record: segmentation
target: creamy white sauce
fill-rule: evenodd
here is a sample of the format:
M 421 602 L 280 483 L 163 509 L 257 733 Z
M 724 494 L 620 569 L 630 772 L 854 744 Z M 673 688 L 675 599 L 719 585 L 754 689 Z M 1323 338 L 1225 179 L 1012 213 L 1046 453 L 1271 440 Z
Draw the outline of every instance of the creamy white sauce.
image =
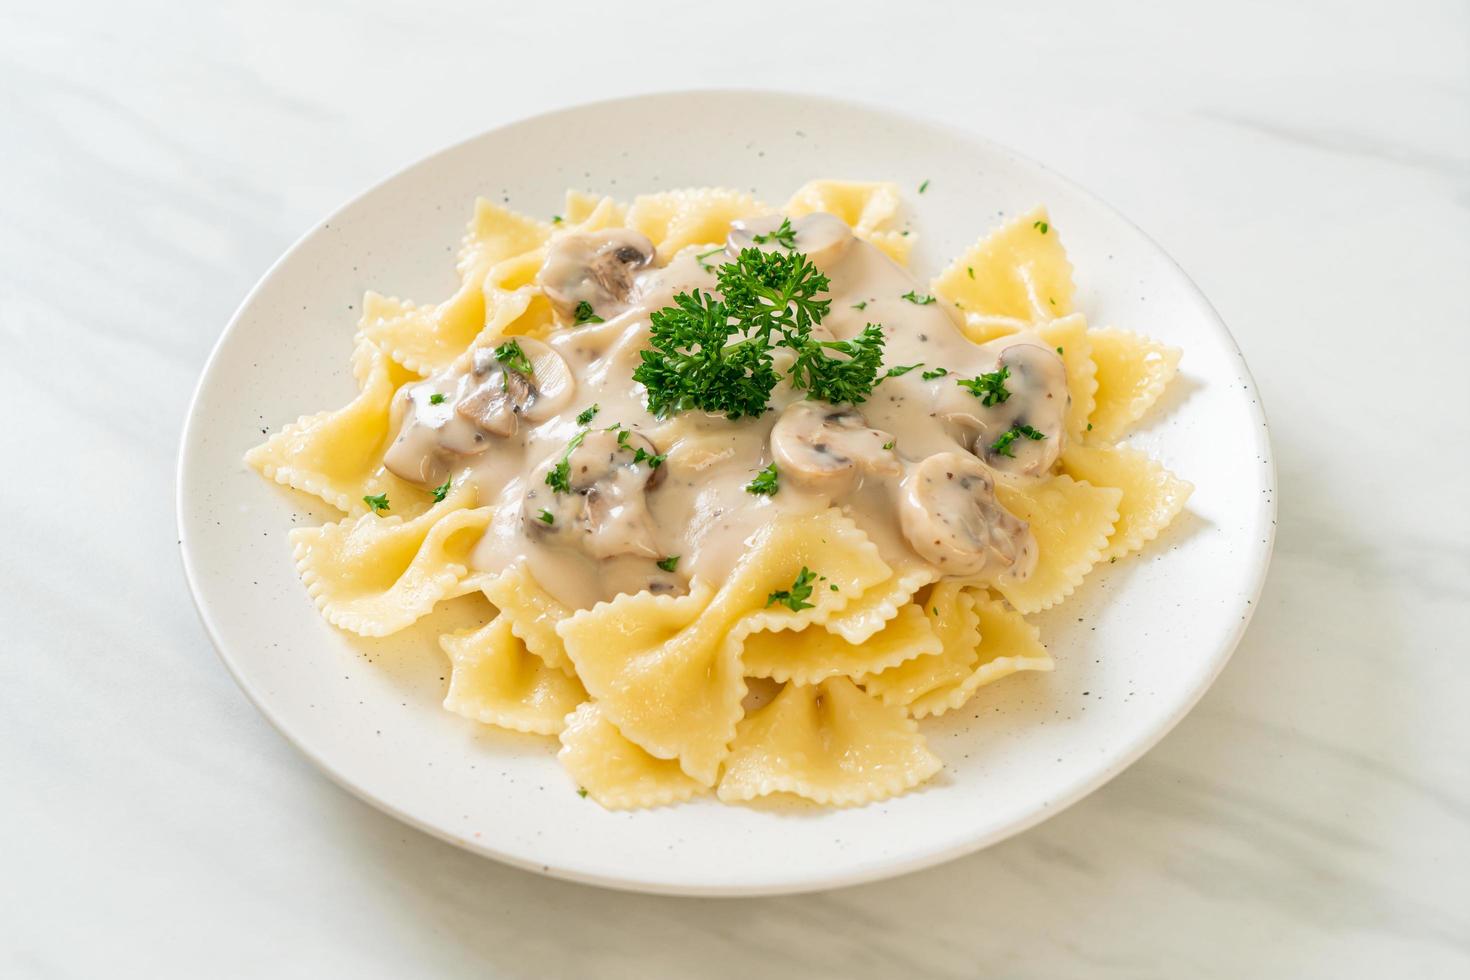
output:
M 649 315 L 694 288 L 717 293 L 715 267 L 779 225 L 779 217 L 737 225 L 723 254 L 696 257 L 707 249 L 687 249 L 660 268 L 644 262 L 632 251 L 640 237 L 623 229 L 554 241 L 541 280 L 569 324 L 574 303 L 587 302 L 606 322 L 558 328 L 540 344 L 520 340 L 536 367 L 530 388 L 547 374 L 546 391 L 500 405 L 488 431 L 456 409 L 500 395 L 504 369 L 482 351 L 433 378 L 406 386 L 394 401 L 398 434 L 384 461 L 399 475 L 430 488 L 463 471 L 496 515 L 473 554 L 475 568 L 494 572 L 523 560 L 540 585 L 574 609 L 631 591 L 683 592 L 694 577 L 718 584 L 729 575 L 754 532 L 777 516 L 843 505 L 888 560 L 925 561 L 944 574 L 994 578 L 1029 574 L 1037 550 L 1025 524 L 1002 512 L 989 487 L 992 480 L 1025 481 L 1048 473 L 1063 447 L 1067 394 L 1062 359 L 1035 334 L 1021 333 L 978 346 L 964 337 L 943 303 L 919 304 L 902 297 L 924 288 L 878 249 L 854 237 L 840 219 L 819 213 L 793 221 L 797 245 L 830 279 L 831 310 L 817 329 L 840 339 L 855 336 L 869 323 L 881 324 L 886 340 L 883 369 L 922 362 L 923 366 L 884 381 L 857 407 L 808 402 L 784 381 L 777 385 L 766 414 L 736 421 L 695 410 L 660 420 L 646 410 L 644 388 L 631 379 L 650 334 Z M 955 382 L 1008 368 L 1007 399 L 990 406 Z M 744 489 L 775 458 L 781 473 L 778 494 L 758 497 Z M 1008 457 L 990 449 L 1014 425 L 1029 425 L 1046 438 L 1013 438 Z M 572 491 L 558 494 L 545 477 L 566 456 Z M 948 481 L 941 461 L 919 465 L 943 452 L 963 454 L 963 472 Z M 568 446 L 583 428 L 576 416 L 594 404 L 599 407 L 581 446 L 568 455 Z M 637 448 L 668 457 L 657 470 L 633 459 Z M 609 256 L 621 256 L 627 270 L 605 268 Z M 581 268 L 590 255 L 604 266 L 589 273 Z M 564 377 L 546 355 L 552 351 L 566 364 Z M 776 353 L 778 371 L 790 364 L 784 347 Z M 673 573 L 656 562 L 678 555 Z M 926 380 L 922 373 L 943 368 L 949 373 Z

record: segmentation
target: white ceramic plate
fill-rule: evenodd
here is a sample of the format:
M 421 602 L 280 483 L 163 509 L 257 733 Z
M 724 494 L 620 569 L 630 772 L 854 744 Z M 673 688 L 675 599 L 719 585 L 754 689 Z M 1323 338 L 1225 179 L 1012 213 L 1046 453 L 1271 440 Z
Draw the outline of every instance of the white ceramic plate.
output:
M 474 852 L 557 876 L 637 890 L 717 895 L 791 892 L 869 880 L 931 865 L 994 843 L 1061 810 L 1115 775 L 1164 735 L 1199 698 L 1225 663 L 1248 621 L 1268 563 L 1274 528 L 1273 472 L 1264 417 L 1241 354 L 1209 304 L 1175 264 L 1127 220 L 1076 186 L 998 146 L 949 128 L 842 102 L 773 93 L 697 92 L 642 97 L 575 108 L 506 126 L 437 154 L 368 191 L 307 234 L 262 279 L 230 322 L 203 373 L 184 431 L 179 474 L 179 521 L 184 565 L 203 620 L 226 664 L 248 696 L 281 732 L 334 779 L 388 813 Z M 339 406 L 355 393 L 347 361 L 362 293 L 369 288 L 426 302 L 449 295 L 455 285 L 452 255 L 477 194 L 544 217 L 559 211 L 567 186 L 619 195 L 702 184 L 747 188 L 776 204 L 810 177 L 893 179 L 906 189 L 919 244 L 913 267 L 923 278 L 1001 219 L 1039 202 L 1048 205 L 1076 268 L 1078 306 L 1094 324 L 1131 328 L 1185 349 L 1181 376 L 1149 421 L 1130 438 L 1198 487 L 1185 515 L 1141 556 L 1098 569 L 1062 608 L 1037 618 L 1058 665 L 1053 674 L 1022 674 L 985 689 L 964 709 L 923 725 L 946 769 L 921 791 L 855 810 L 801 810 L 723 806 L 711 800 L 650 811 L 611 813 L 580 797 L 554 758 L 554 741 L 479 728 L 441 708 L 448 670 L 433 637 L 485 610 L 451 602 L 427 625 L 378 642 L 352 639 L 323 623 L 296 577 L 286 536 L 291 527 L 339 517 L 310 498 L 264 482 L 240 462 L 243 451 L 298 414 Z

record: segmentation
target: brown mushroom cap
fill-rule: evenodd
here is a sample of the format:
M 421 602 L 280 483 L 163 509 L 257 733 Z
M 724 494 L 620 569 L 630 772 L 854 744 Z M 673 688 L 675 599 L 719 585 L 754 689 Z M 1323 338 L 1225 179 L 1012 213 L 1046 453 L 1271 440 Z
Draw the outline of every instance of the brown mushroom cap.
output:
M 500 436 L 510 436 L 516 431 L 519 417 L 534 422 L 545 421 L 564 409 L 570 401 L 575 389 L 575 382 L 566 363 L 558 353 L 541 341 L 526 337 L 513 338 L 532 366 L 531 374 L 527 374 L 499 360 L 492 346 L 481 347 L 473 353 L 470 376 L 472 385 L 454 406 L 455 413 L 485 432 Z
M 953 375 L 936 381 L 936 414 L 960 429 L 965 444 L 993 470 L 1013 477 L 1040 477 L 1049 473 L 1066 444 L 1066 415 L 1070 401 L 1065 364 L 1056 352 L 1033 342 L 1019 342 L 1001 349 L 992 371 L 1006 370 L 1007 376 L 1003 382 L 1007 397 L 988 406 L 978 397 L 956 384 Z M 994 447 L 1011 428 L 1024 426 L 1042 435 L 1041 440 L 1023 436 L 1005 441 L 1005 453 Z
M 1037 555 L 1036 543 L 1027 524 L 1004 509 L 994 495 L 994 483 L 987 468 L 973 456 L 959 451 L 932 455 L 913 468 L 900 487 L 900 523 L 905 536 L 916 552 L 946 575 L 1026 578 L 1032 573 Z
M 807 400 L 790 403 L 772 429 L 770 440 L 772 455 L 782 476 L 807 489 L 837 497 L 853 489 L 863 473 L 895 474 L 899 472 L 898 462 L 892 451 L 893 436 L 886 432 L 869 428 L 863 415 L 853 406 L 838 407 L 823 401 Z
M 601 231 L 568 233 L 553 241 L 537 277 L 537 282 L 562 319 L 575 322 L 578 307 L 585 302 L 595 315 L 609 320 L 626 310 L 639 273 L 651 265 L 655 255 L 654 245 L 646 236 L 632 229 L 606 229 Z

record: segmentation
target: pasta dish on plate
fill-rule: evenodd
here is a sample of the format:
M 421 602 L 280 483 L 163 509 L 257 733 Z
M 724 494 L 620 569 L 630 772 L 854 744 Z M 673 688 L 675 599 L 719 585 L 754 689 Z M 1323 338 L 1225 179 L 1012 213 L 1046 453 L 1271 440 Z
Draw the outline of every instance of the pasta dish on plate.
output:
M 1072 269 L 1050 216 L 1039 207 L 990 232 L 925 285 L 906 269 L 912 243 L 894 184 L 816 180 L 776 210 L 743 193 L 710 188 L 641 195 L 629 203 L 569 192 L 563 214 L 546 223 L 480 199 L 458 255 L 459 290 L 429 306 L 368 293 L 350 357 L 359 393 L 345 408 L 299 418 L 245 456 L 267 479 L 316 496 L 347 515 L 339 522 L 291 531 L 298 572 L 322 615 L 342 631 L 377 637 L 406 628 L 452 598 L 483 593 L 496 612 L 484 625 L 439 637 L 452 668 L 444 707 L 475 722 L 558 738 L 572 789 L 610 809 L 664 805 L 711 793 L 732 804 L 775 794 L 853 806 L 912 790 L 942 769 L 918 722 L 963 707 L 980 688 L 1019 671 L 1051 671 L 1054 662 L 1028 616 L 1064 601 L 1093 567 L 1140 551 L 1181 511 L 1192 487 L 1119 439 L 1153 406 L 1177 369 L 1179 351 L 1125 330 L 1092 327 L 1075 307 Z

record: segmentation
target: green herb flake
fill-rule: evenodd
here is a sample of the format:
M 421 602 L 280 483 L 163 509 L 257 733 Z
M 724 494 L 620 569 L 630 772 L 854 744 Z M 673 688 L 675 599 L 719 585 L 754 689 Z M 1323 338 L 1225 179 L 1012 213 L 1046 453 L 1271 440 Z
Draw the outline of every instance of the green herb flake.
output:
M 915 290 L 911 290 L 907 293 L 902 295 L 901 298 L 917 305 L 929 305 L 936 302 L 935 296 L 929 295 L 916 294 Z
M 860 311 L 865 310 L 868 304 L 866 300 L 858 303 L 852 304 L 852 308 Z
M 671 555 L 656 562 L 657 566 L 663 570 L 670 573 L 674 572 L 680 559 L 680 555 Z
M 580 786 L 577 791 L 578 797 L 586 798 L 588 795 L 588 790 Z
M 390 507 L 387 493 L 383 493 L 378 495 L 365 495 L 362 499 L 375 513 L 380 514 L 389 510 Z
M 973 266 L 967 266 L 967 272 L 968 276 L 971 280 L 975 280 L 975 276 Z
M 926 178 L 918 185 L 918 193 L 921 194 L 925 193 L 930 184 L 930 180 Z
M 559 461 L 546 473 L 545 482 L 556 493 L 567 493 L 571 492 L 569 479 L 570 475 L 569 457 L 582 442 L 590 431 L 584 428 L 580 431 L 570 440 Z
M 830 590 L 834 592 L 840 591 L 838 586 L 834 583 L 829 585 Z
M 889 440 L 882 445 L 882 449 L 886 451 L 891 450 L 895 447 L 895 440 Z
M 696 255 L 696 260 L 704 271 L 712 271 L 714 265 L 704 262 L 708 257 L 726 252 L 724 247 L 719 247 Z
M 1008 457 L 1014 458 L 1014 453 L 1011 448 L 1012 443 L 1018 438 L 1023 436 L 1032 440 L 1041 440 L 1046 438 L 1044 434 L 1026 424 L 1017 424 L 1005 432 L 991 445 L 990 450 L 994 453 Z
M 795 233 L 788 219 L 783 218 L 779 227 L 774 232 L 754 235 L 751 240 L 759 245 L 774 243 L 785 249 L 792 250 L 796 249 Z
M 600 410 L 600 406 L 595 403 L 585 409 L 576 416 L 576 423 L 580 426 L 586 427 Z
M 554 224 L 559 224 L 563 222 L 563 217 L 558 214 L 551 217 L 551 222 Z
M 925 380 L 931 380 L 948 375 L 949 373 L 947 369 L 941 367 L 930 371 L 926 371 L 921 374 L 921 378 Z
M 547 525 L 553 525 L 555 519 L 553 514 L 547 509 L 543 508 L 540 511 L 537 518 Z
M 1032 226 L 1044 235 L 1048 233 L 1049 229 L 1049 224 L 1044 221 L 1036 221 Z
M 634 457 L 634 464 L 641 463 L 646 461 L 651 469 L 658 469 L 667 459 L 667 453 L 663 453 L 655 455 L 648 453 L 643 447 L 638 447 L 635 452 Z
M 1093 427 L 1093 424 L 1089 422 L 1086 427 L 1086 431 L 1092 431 Z
M 814 607 L 814 603 L 805 601 L 811 597 L 816 574 L 803 565 L 790 590 L 779 590 L 769 593 L 766 603 L 766 607 L 776 604 L 782 604 L 794 612 Z
M 494 348 L 494 357 L 507 369 L 513 371 L 525 377 L 531 377 L 534 373 L 534 366 L 524 352 L 517 340 L 510 340 Z
M 1064 355 L 1064 349 L 1061 345 L 1055 348 L 1057 355 Z
M 623 449 L 629 449 L 628 440 L 631 434 L 630 430 L 619 428 L 617 438 L 617 445 Z
M 911 365 L 891 367 L 879 380 L 879 383 L 884 380 L 891 377 L 900 377 L 910 372 L 915 369 L 923 366 L 923 362 L 919 362 Z
M 442 502 L 448 494 L 451 488 L 452 479 L 447 479 L 439 486 L 434 488 L 430 491 L 435 502 Z
M 446 400 L 446 394 L 436 392 L 431 394 L 429 398 L 429 403 L 433 405 L 438 405 L 444 403 Z
M 605 322 L 604 319 L 596 314 L 590 302 L 586 301 L 580 301 L 577 306 L 574 315 L 574 325 L 592 324 Z
M 745 490 L 753 495 L 774 496 L 779 490 L 779 477 L 776 464 L 774 462 L 760 471 L 752 481 L 745 486 Z
M 1004 402 L 1011 396 L 1004 383 L 1009 376 L 1009 368 L 1003 365 L 999 370 L 979 375 L 972 379 L 959 379 L 955 382 L 981 400 L 983 406 L 990 407 Z

